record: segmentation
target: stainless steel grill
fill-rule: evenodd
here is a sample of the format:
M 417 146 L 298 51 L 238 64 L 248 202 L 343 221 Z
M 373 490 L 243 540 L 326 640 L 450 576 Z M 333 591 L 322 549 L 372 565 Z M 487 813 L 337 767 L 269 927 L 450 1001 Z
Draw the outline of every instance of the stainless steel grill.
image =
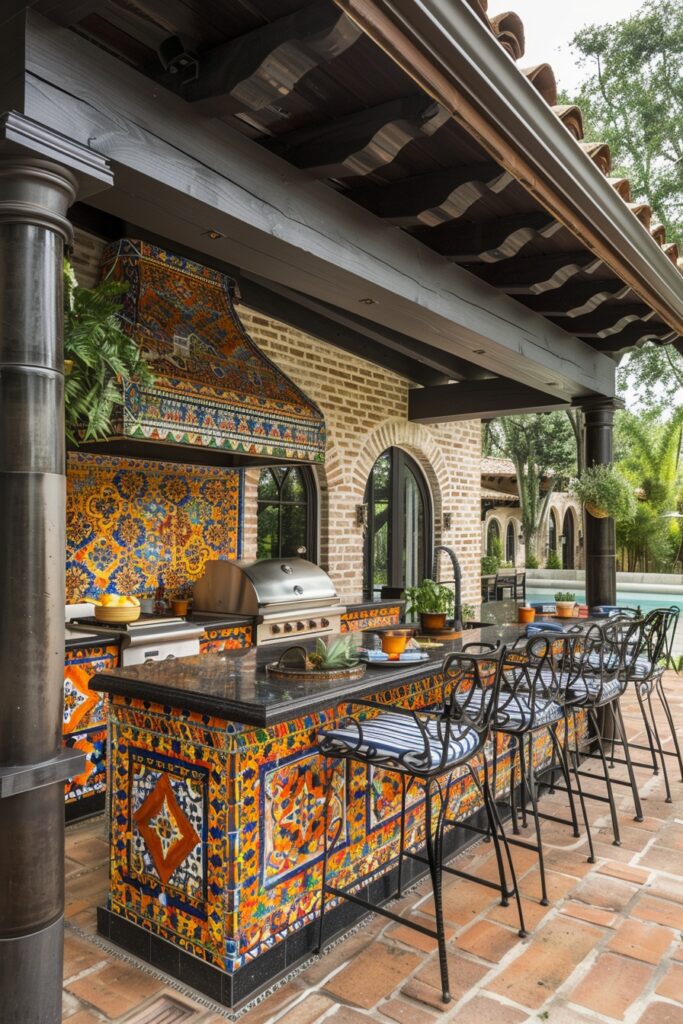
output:
M 232 561 L 216 560 L 206 563 L 204 575 L 194 586 L 194 610 L 201 612 L 248 615 L 256 617 L 256 644 L 278 643 L 294 637 L 319 636 L 340 632 L 341 616 L 344 611 L 331 579 L 322 569 L 310 561 L 296 557 L 289 559 L 272 559 L 257 561 Z
M 73 631 L 86 631 L 90 633 L 119 633 L 121 637 L 121 664 L 124 666 L 152 661 L 199 654 L 199 640 L 205 630 L 201 624 L 190 623 L 181 618 L 142 616 L 138 621 L 128 624 L 106 624 L 89 617 L 81 617 L 66 623 L 66 628 Z

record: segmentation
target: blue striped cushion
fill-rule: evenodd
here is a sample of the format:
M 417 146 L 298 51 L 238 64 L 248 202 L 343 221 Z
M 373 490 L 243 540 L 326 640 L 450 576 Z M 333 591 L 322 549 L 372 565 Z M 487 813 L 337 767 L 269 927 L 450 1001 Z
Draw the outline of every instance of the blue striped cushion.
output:
M 437 722 L 433 719 L 427 720 L 425 725 L 429 740 L 426 758 L 424 737 L 414 717 L 389 712 L 361 722 L 362 742 L 358 731 L 353 725 L 324 731 L 318 735 L 321 752 L 332 756 L 352 753 L 361 759 L 388 758 L 398 760 L 402 756 L 407 759 L 410 767 L 433 768 L 441 763 L 443 752 L 443 743 L 438 734 Z M 447 765 L 454 765 L 466 759 L 480 744 L 479 734 L 473 728 L 459 735 L 457 726 L 451 725 L 452 734 L 448 746 Z M 445 722 L 440 724 L 445 731 Z
M 568 691 L 572 699 L 589 703 L 598 698 L 603 701 L 612 699 L 621 693 L 623 686 L 618 676 L 605 681 L 601 691 L 601 682 L 599 677 L 589 677 L 580 677 L 573 682 Z
M 518 693 L 508 694 L 502 691 L 499 696 L 497 711 L 494 717 L 493 728 L 500 731 L 505 731 L 509 727 L 516 731 L 520 729 L 529 728 L 532 720 L 531 706 L 530 701 Z M 533 718 L 534 727 L 548 724 L 560 720 L 563 716 L 563 710 L 560 704 L 553 701 L 548 701 L 542 698 L 538 698 L 534 701 L 535 707 L 535 714 Z M 481 706 L 481 691 L 473 694 L 470 702 L 464 711 L 475 718 Z M 459 703 L 464 706 L 465 698 L 463 694 L 463 699 Z M 493 691 L 487 690 L 487 697 Z

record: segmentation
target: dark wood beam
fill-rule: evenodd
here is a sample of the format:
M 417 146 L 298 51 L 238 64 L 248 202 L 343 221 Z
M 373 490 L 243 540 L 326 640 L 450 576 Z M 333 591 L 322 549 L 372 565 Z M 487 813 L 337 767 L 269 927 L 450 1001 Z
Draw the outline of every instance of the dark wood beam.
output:
M 641 303 L 604 305 L 598 310 L 576 318 L 572 318 L 568 316 L 554 316 L 553 320 L 566 329 L 583 337 L 600 338 L 607 336 L 603 332 L 619 333 L 621 329 L 620 325 L 624 326 L 635 321 L 642 322 L 644 326 L 648 326 L 647 319 L 655 315 L 648 307 Z
M 431 136 L 450 119 L 444 109 L 423 94 L 416 94 L 395 100 L 308 128 L 292 132 L 267 144 L 270 149 L 301 169 L 305 169 L 319 177 L 346 177 L 367 175 L 391 163 L 410 142 L 421 136 Z
M 592 335 L 583 336 L 583 340 L 602 353 L 616 353 L 637 347 L 647 341 L 662 343 L 675 340 L 676 333 L 667 325 L 660 321 L 646 322 L 639 321 L 628 325 L 618 333 L 612 334 L 602 338 Z
M 352 199 L 375 214 L 400 226 L 426 225 L 434 226 L 460 217 L 481 198 L 490 194 L 501 194 L 515 179 L 493 161 L 482 163 L 463 165 L 443 171 L 401 179 L 395 182 L 364 186 L 354 189 L 348 193 Z
M 410 232 L 414 236 L 437 252 L 456 262 L 469 262 L 479 260 L 489 263 L 496 262 L 513 257 L 532 241 L 551 237 L 564 227 L 547 213 L 540 211 L 526 213 L 479 222 L 450 222 L 433 228 L 421 227 Z
M 598 308 L 607 301 L 615 299 L 622 299 L 632 293 L 628 285 L 616 279 L 596 279 L 588 282 L 578 282 L 572 281 L 560 288 L 537 295 L 520 295 L 519 300 L 528 308 L 547 316 L 564 316 L 575 318 L 583 316 Z
M 602 266 L 602 261 L 587 251 L 582 250 L 563 253 L 512 259 L 489 265 L 475 264 L 468 268 L 481 279 L 511 295 L 534 294 L 541 294 L 561 287 L 574 276 L 580 273 L 590 273 Z
M 426 383 L 423 377 L 432 376 L 430 383 L 444 383 L 455 380 L 488 379 L 491 375 L 472 362 L 376 324 L 359 315 L 339 309 L 314 297 L 246 276 L 240 276 L 240 285 L 245 303 L 252 305 L 251 296 L 255 296 L 260 302 L 270 302 L 269 314 L 285 319 L 296 312 L 301 329 L 314 334 L 313 325 L 319 320 L 339 329 L 325 335 L 324 340 L 345 349 L 345 332 L 364 341 L 364 348 L 348 348 L 370 361 L 377 361 L 374 356 L 376 346 L 380 353 L 393 351 L 396 369 L 419 383 Z M 413 364 L 423 368 L 415 377 L 404 370 Z M 305 326 L 306 310 L 312 317 L 309 328 Z
M 183 84 L 180 75 L 163 74 L 158 80 L 195 105 L 204 114 L 215 116 L 259 110 L 288 95 L 302 78 L 315 68 L 337 57 L 352 46 L 362 34 L 358 26 L 328 0 L 320 0 L 256 29 L 200 55 L 198 80 Z
M 479 418 L 483 419 L 526 412 L 539 412 L 552 411 L 569 405 L 569 399 L 559 398 L 508 380 L 496 380 L 469 382 L 465 384 L 448 384 L 414 389 L 409 392 L 409 420 L 423 423 L 436 423 Z

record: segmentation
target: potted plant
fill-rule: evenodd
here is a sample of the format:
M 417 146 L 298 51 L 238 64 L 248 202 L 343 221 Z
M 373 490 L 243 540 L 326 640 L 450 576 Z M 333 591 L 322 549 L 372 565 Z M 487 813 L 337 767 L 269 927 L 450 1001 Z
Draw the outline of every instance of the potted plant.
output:
M 310 679 L 325 680 L 343 679 L 348 680 L 359 678 L 365 673 L 366 666 L 359 658 L 360 635 L 349 633 L 326 641 L 320 637 L 316 640 L 313 650 L 309 652 L 303 645 L 296 645 L 285 650 L 278 661 L 267 665 L 266 669 L 269 675 L 277 679 L 293 681 L 305 681 Z
M 580 478 L 573 483 L 572 492 L 584 506 L 589 514 L 597 518 L 613 517 L 622 521 L 634 519 L 635 511 L 635 500 L 632 488 L 626 479 L 610 465 L 597 464 L 586 468 Z
M 559 592 L 555 594 L 556 610 L 557 617 L 572 617 L 576 606 L 576 597 L 575 593 L 567 592 Z
M 407 602 L 406 613 L 410 615 L 420 614 L 421 626 L 424 632 L 432 632 L 443 630 L 446 626 L 447 617 L 453 606 L 454 596 L 451 589 L 430 579 L 425 579 L 417 586 L 407 588 L 405 593 Z

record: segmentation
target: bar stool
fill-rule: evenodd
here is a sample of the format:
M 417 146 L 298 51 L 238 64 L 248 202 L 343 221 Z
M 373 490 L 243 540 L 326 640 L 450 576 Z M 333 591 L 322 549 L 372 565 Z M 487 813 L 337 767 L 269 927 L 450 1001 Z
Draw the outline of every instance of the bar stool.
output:
M 485 746 L 489 737 L 491 712 L 499 689 L 505 648 L 481 653 L 466 650 L 446 656 L 442 670 L 444 678 L 442 706 L 437 709 L 416 711 L 371 700 L 353 700 L 351 705 L 365 709 L 366 717 L 349 717 L 342 725 L 319 733 L 319 750 L 328 761 L 323 833 L 324 845 L 318 951 L 322 950 L 326 896 L 340 897 L 437 939 L 443 1002 L 450 1002 L 448 970 L 443 916 L 442 871 L 491 887 L 500 893 L 503 906 L 511 895 L 516 899 L 519 917 L 519 936 L 524 937 L 526 932 L 514 866 L 500 820 L 490 794 Z M 433 889 L 436 931 L 395 914 L 385 906 L 372 904 L 349 890 L 363 885 L 360 879 L 344 890 L 327 882 L 329 856 L 341 833 L 341 821 L 332 840 L 329 836 L 328 820 L 335 759 L 346 762 L 355 761 L 399 774 L 402 790 L 396 898 L 402 895 L 402 869 L 404 856 L 428 865 Z M 493 841 L 499 876 L 499 883 L 477 877 L 443 863 L 444 828 L 468 826 L 447 816 L 455 775 L 466 770 L 481 799 Z M 406 793 L 414 783 L 423 787 L 425 796 L 425 855 L 405 848 Z M 502 857 L 504 849 L 512 883 L 509 889 Z

